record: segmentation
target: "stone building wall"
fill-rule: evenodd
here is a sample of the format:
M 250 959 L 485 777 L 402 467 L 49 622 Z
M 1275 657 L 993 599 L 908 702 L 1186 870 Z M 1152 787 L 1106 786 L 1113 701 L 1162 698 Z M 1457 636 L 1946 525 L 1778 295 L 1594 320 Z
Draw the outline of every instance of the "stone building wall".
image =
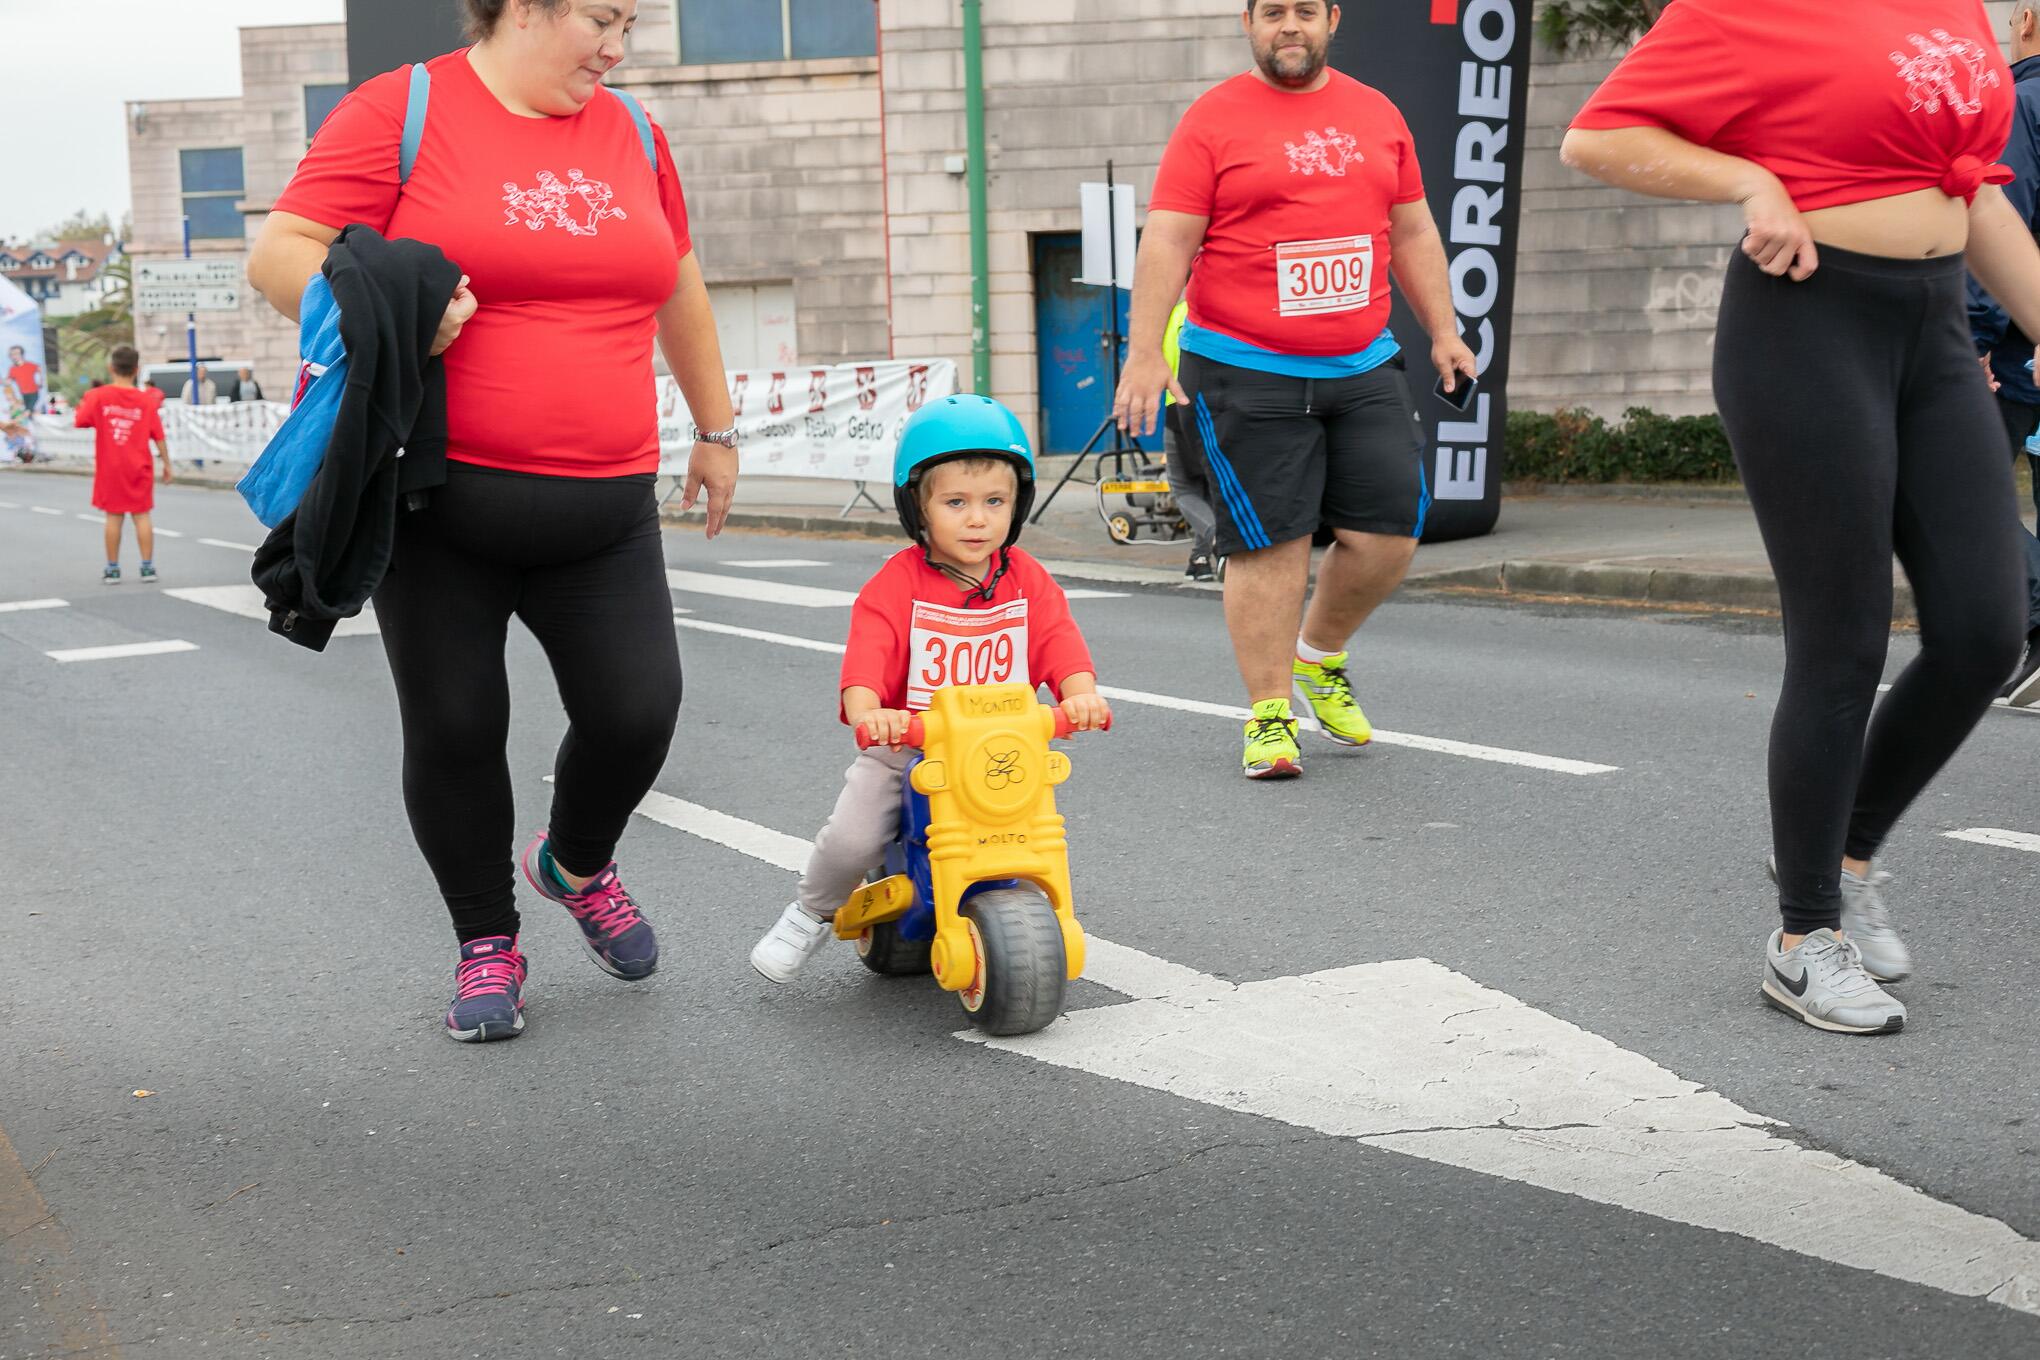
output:
M 1079 184 L 1103 179 L 1108 159 L 1119 182 L 1133 184 L 1142 213 L 1162 149 L 1182 110 L 1210 85 L 1243 69 L 1247 58 L 1236 9 L 1197 0 L 1031 0 L 1025 5 L 986 5 L 984 31 L 993 391 L 1032 426 L 1037 414 L 1038 382 L 1032 242 L 1037 233 L 1079 230 Z M 895 345 L 899 353 L 954 358 L 968 384 L 971 367 L 971 283 L 967 181 L 944 164 L 966 150 L 961 33 L 953 0 L 880 0 L 887 122 Z
M 175 256 L 181 253 L 180 150 L 213 147 L 241 147 L 245 189 L 240 203 L 251 235 L 290 176 L 309 141 L 304 93 L 305 86 L 346 83 L 344 24 L 246 27 L 240 33 L 243 94 L 236 98 L 189 101 L 155 101 L 130 105 L 129 149 L 135 240 L 130 252 L 139 256 Z M 199 353 L 251 360 L 269 396 L 285 394 L 297 368 L 296 328 L 248 289 L 237 312 L 198 314 Z M 137 345 L 145 364 L 181 361 L 186 353 L 184 315 L 142 312 L 136 316 Z M 194 240 L 193 254 L 245 255 L 246 240 Z

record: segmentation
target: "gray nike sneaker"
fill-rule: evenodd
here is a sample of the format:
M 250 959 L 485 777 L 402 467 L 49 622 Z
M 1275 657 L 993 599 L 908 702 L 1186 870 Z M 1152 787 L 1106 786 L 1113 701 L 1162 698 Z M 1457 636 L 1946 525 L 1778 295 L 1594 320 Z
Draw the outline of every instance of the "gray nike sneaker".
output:
M 1891 923 L 1889 911 L 1880 888 L 1891 881 L 1891 875 L 1873 867 L 1869 876 L 1863 879 L 1843 869 L 1840 876 L 1842 907 L 1839 930 L 1858 946 L 1865 970 L 1879 983 L 1893 983 L 1905 980 L 1913 972 L 1909 951 Z M 1767 860 L 1767 872 L 1774 885 L 1778 880 L 1775 855 Z
M 1782 929 L 1772 933 L 1767 943 L 1767 962 L 1762 988 L 1765 1001 L 1812 1026 L 1832 1032 L 1855 1034 L 1897 1033 L 1902 1030 L 1906 1016 L 1904 1005 L 1883 991 L 1865 969 L 1855 944 L 1824 928 L 1808 935 L 1792 950 L 1781 950 Z
M 1908 949 L 1892 925 L 1880 888 L 1891 880 L 1891 875 L 1873 867 L 1867 877 L 1861 878 L 1844 870 L 1841 875 L 1842 908 L 1841 930 L 1860 952 L 1865 970 L 1878 982 L 1887 983 L 1902 981 L 1912 973 L 1912 962 Z

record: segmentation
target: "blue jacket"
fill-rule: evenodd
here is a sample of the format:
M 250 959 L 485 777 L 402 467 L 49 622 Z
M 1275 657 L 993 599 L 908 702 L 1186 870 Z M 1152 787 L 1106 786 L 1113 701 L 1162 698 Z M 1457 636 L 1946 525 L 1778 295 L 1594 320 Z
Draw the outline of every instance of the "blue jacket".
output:
M 303 363 L 290 414 L 237 487 L 264 527 L 274 529 L 295 510 L 323 460 L 347 383 L 348 361 L 340 330 L 340 312 L 324 273 L 311 277 L 301 304 L 299 352 Z
M 2015 179 L 2001 187 L 2014 209 L 2031 230 L 2040 221 L 2040 159 L 2040 55 L 2021 60 L 2011 68 L 2015 89 L 2015 114 L 2009 143 L 2000 160 L 2014 172 Z M 1970 327 L 1979 354 L 1992 354 L 1992 371 L 2001 385 L 1999 396 L 2027 405 L 2040 406 L 2040 389 L 2026 363 L 2034 357 L 2035 345 L 1971 276 L 1968 285 Z

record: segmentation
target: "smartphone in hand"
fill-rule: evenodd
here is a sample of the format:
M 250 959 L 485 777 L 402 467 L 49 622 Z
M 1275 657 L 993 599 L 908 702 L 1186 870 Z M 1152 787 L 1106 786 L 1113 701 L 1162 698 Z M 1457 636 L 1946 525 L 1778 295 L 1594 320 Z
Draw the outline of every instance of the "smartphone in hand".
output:
M 1464 412 L 1470 406 L 1478 384 L 1478 379 L 1459 374 L 1453 391 L 1446 392 L 1442 375 L 1434 385 L 1434 396 L 1457 411 Z

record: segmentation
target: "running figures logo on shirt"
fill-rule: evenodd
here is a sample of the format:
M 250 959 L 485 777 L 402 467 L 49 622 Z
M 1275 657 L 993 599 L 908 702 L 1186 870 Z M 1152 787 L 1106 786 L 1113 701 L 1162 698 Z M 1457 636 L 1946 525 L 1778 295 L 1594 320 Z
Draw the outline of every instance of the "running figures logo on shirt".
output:
M 1940 112 L 1944 106 L 1963 117 L 1976 116 L 1983 108 L 1983 92 L 2000 84 L 1998 72 L 1989 69 L 1989 53 L 1982 45 L 1968 38 L 1959 38 L 1938 27 L 1925 36 L 1914 32 L 1906 36 L 1917 52 L 1910 56 L 1896 50 L 1889 55 L 1906 84 L 1912 111 Z
M 564 184 L 551 170 L 538 172 L 536 189 L 524 189 L 509 180 L 503 183 L 507 225 L 521 224 L 534 233 L 552 225 L 577 236 L 598 234 L 599 224 L 606 219 L 627 220 L 627 212 L 611 206 L 614 196 L 611 186 L 603 181 L 586 178 L 580 168 L 570 169 Z
M 1364 161 L 1355 135 L 1341 133 L 1334 127 L 1327 127 L 1323 132 L 1311 131 L 1305 133 L 1303 145 L 1285 141 L 1285 148 L 1292 173 L 1310 175 L 1345 176 L 1348 166 Z

